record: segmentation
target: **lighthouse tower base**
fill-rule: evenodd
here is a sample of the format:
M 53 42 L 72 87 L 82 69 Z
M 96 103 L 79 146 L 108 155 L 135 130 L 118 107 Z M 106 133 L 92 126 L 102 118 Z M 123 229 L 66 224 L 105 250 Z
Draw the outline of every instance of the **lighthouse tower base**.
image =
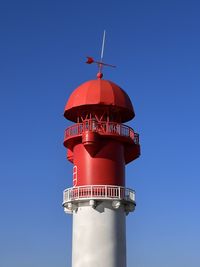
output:
M 126 267 L 126 215 L 130 212 L 134 211 L 135 205 L 135 194 L 134 190 L 120 186 L 106 185 L 102 185 L 98 186 L 94 185 L 95 186 L 84 186 L 68 188 L 63 193 L 63 205 L 65 212 L 73 215 L 72 253 L 72 267 Z
M 126 214 L 123 205 L 120 205 L 120 202 L 106 201 L 102 201 L 95 206 L 95 201 L 79 203 L 76 211 L 73 211 L 73 226 L 72 249 L 72 267 L 126 267 L 126 231 L 125 220 Z M 113 204 L 117 206 L 113 208 Z

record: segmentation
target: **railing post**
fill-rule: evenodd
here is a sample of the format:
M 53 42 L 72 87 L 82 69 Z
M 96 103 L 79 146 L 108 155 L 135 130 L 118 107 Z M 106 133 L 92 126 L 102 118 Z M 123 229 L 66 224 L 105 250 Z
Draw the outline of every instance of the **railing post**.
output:
M 93 195 L 92 189 L 92 185 L 91 187 L 91 199 Z
M 107 198 L 107 191 L 108 187 L 106 185 L 105 187 L 105 198 Z
M 118 187 L 118 197 L 120 200 L 120 193 L 121 189 L 122 188 Z

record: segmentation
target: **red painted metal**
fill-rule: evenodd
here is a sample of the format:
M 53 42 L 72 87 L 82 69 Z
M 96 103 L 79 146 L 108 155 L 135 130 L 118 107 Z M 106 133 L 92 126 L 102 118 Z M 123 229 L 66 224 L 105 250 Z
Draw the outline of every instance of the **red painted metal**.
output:
M 68 119 L 77 123 L 77 119 L 80 115 L 85 116 L 88 112 L 93 113 L 93 116 L 106 111 L 109 115 L 111 117 L 116 115 L 120 117 L 119 122 L 125 122 L 131 120 L 135 115 L 131 101 L 129 97 L 124 90 L 114 83 L 110 81 L 98 79 L 99 80 L 94 80 L 88 81 L 79 86 L 71 95 L 65 107 L 64 116 Z
M 114 140 L 104 140 L 104 142 L 101 142 L 101 147 L 95 155 L 90 151 L 90 146 L 94 149 L 97 147 L 90 145 L 86 146 L 83 144 L 77 144 L 74 148 L 73 152 L 74 156 L 74 163 L 77 167 L 77 186 L 88 185 L 114 185 L 125 186 L 125 170 L 124 153 L 124 149 L 123 144 L 119 143 Z
M 97 78 L 100 79 L 102 79 L 103 75 L 103 73 L 99 72 L 97 74 Z
M 117 66 L 109 64 L 99 61 L 95 61 L 92 57 L 87 57 L 87 59 L 86 63 L 89 64 L 95 63 L 99 66 L 106 66 L 115 68 Z
M 94 63 L 94 59 L 91 57 L 87 57 L 87 61 L 86 62 L 87 64 L 91 64 Z
M 71 95 L 66 105 L 64 115 L 69 120 L 76 122 L 76 124 L 69 127 L 65 130 L 64 144 L 67 148 L 67 159 L 74 164 L 73 173 L 73 186 L 106 185 L 120 186 L 125 187 L 125 165 L 140 156 L 139 135 L 131 128 L 121 123 L 133 118 L 135 114 L 129 97 L 120 87 L 110 81 L 100 80 L 93 80 L 85 83 L 78 87 Z
M 133 132 L 135 131 L 130 127 L 120 123 L 112 122 L 101 121 L 99 122 L 93 119 L 88 119 L 90 120 L 86 120 L 83 122 L 72 125 L 65 130 L 64 143 L 65 147 L 70 147 L 71 142 L 71 138 L 80 137 L 81 137 L 83 133 L 88 132 L 94 132 L 106 137 L 112 137 L 123 142 L 127 142 L 132 143 L 139 144 L 138 138 L 138 134 Z

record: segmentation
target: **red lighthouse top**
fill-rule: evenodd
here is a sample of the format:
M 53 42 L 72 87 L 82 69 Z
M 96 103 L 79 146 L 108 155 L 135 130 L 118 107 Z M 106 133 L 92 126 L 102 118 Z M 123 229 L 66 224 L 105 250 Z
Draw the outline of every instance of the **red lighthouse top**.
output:
M 117 85 L 111 81 L 98 79 L 99 80 L 91 80 L 84 83 L 74 90 L 71 95 L 65 107 L 64 116 L 69 120 L 76 122 L 78 116 L 81 116 L 85 114 L 85 112 L 93 110 L 99 111 L 106 110 L 114 116 L 116 114 L 120 115 L 120 121 L 125 122 L 131 120 L 135 115 L 133 107 L 130 99 L 126 92 L 121 88 Z

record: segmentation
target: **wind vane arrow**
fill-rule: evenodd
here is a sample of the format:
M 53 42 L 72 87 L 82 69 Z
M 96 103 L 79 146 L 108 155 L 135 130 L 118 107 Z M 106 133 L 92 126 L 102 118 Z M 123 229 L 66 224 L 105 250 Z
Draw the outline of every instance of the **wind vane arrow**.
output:
M 99 67 L 99 65 L 113 67 L 114 68 L 117 66 L 109 64 L 108 64 L 101 61 L 96 61 L 91 57 L 87 57 L 87 61 L 85 63 L 89 64 L 96 63 Z

